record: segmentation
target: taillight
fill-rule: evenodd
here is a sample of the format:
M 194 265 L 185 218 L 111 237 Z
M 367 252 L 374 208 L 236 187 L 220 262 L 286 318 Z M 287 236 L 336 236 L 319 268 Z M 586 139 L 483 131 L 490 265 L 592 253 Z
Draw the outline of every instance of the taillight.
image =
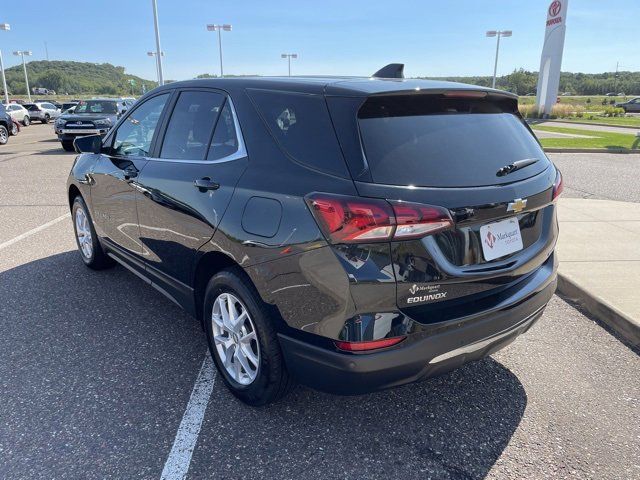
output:
M 389 347 L 398 344 L 406 338 L 404 335 L 400 337 L 385 338 L 380 340 L 356 342 L 340 341 L 336 341 L 334 342 L 337 348 L 341 350 L 353 352 L 359 352 L 372 350 Z
M 307 195 L 306 201 L 325 237 L 332 243 L 365 243 L 416 238 L 435 233 L 454 226 L 449 211 L 441 207 L 396 201 L 388 202 L 384 200 L 319 193 Z
M 453 226 L 453 222 L 448 211 L 441 207 L 402 202 L 391 202 L 395 214 L 397 226 L 393 239 L 403 239 L 421 237 L 447 229 Z
M 552 200 L 554 200 L 562 193 L 563 189 L 563 181 L 562 176 L 559 170 L 556 170 L 557 172 L 555 181 L 553 187 Z

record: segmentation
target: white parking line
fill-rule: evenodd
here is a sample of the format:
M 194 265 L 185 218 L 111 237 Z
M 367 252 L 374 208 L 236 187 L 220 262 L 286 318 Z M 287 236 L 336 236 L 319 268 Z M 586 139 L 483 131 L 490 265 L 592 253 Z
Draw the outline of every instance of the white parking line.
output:
M 181 480 L 185 478 L 188 472 L 192 455 L 194 450 L 215 381 L 215 368 L 210 354 L 207 352 L 196 381 L 169 455 L 164 466 L 161 476 L 161 480 Z
M 19 241 L 43 230 L 69 217 L 70 217 L 70 213 L 66 213 L 66 214 L 37 227 L 26 232 L 0 244 L 0 250 L 8 247 Z

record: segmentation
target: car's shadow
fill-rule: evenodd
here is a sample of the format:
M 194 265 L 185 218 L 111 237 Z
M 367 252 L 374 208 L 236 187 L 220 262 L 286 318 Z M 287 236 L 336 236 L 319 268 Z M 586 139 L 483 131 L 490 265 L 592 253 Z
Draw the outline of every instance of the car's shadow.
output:
M 76 252 L 66 252 L 21 265 L 0 274 L 0 338 L 0 401 L 3 405 L 0 435 L 12 447 L 4 465 L 12 475 L 79 476 L 87 472 L 103 477 L 116 474 L 122 478 L 150 475 L 158 477 L 170 449 L 206 349 L 201 326 L 150 287 L 120 267 L 97 273 L 83 267 Z M 301 387 L 276 404 L 262 408 L 249 408 L 229 394 L 218 375 L 189 471 L 190 478 L 245 478 L 256 476 L 271 478 L 484 478 L 500 456 L 520 422 L 528 400 L 519 379 L 499 363 L 491 358 L 466 366 L 447 375 L 397 389 L 356 397 L 332 396 Z

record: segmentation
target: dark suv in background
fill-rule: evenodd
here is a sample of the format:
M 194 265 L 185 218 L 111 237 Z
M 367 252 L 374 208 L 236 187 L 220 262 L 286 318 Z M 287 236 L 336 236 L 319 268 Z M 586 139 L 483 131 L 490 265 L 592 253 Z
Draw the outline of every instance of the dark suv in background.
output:
M 73 141 L 77 136 L 93 135 L 97 134 L 104 135 L 114 126 L 119 117 L 134 103 L 121 99 L 93 99 L 89 100 L 82 100 L 71 106 L 69 108 L 75 107 L 73 113 L 63 115 L 57 119 L 54 125 L 55 132 L 65 151 L 74 151 Z
M 541 315 L 556 287 L 556 199 L 562 188 L 560 175 L 518 113 L 516 96 L 505 92 L 451 82 L 371 78 L 239 78 L 198 80 L 172 83 L 146 94 L 107 135 L 76 138 L 77 157 L 69 177 L 68 193 L 81 259 L 96 270 L 119 262 L 202 322 L 217 369 L 232 392 L 250 405 L 264 404 L 283 396 L 294 380 L 327 392 L 358 394 L 417 381 L 491 354 L 530 328 Z

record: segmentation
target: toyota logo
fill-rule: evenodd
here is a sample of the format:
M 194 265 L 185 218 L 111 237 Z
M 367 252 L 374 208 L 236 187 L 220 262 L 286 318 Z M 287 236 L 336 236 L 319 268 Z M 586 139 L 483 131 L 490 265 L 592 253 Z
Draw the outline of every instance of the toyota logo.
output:
M 560 1 L 559 0 L 555 0 L 550 4 L 548 12 L 551 17 L 555 17 L 560 13 L 562 5 Z

